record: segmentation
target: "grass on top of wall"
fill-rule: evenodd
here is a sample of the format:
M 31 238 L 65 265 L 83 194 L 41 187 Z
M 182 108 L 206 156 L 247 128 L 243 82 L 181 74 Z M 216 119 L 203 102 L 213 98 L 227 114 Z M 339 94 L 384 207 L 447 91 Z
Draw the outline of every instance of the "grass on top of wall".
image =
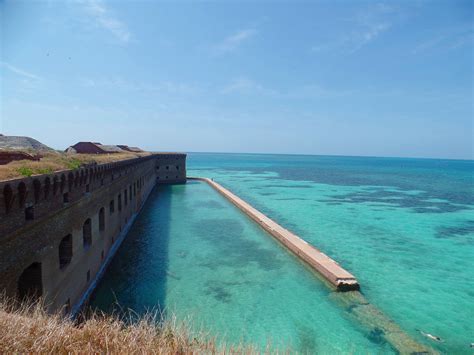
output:
M 48 174 L 62 170 L 77 169 L 86 164 L 95 163 L 99 164 L 131 159 L 151 154 L 146 152 L 140 153 L 127 152 L 108 154 L 71 154 L 60 152 L 50 152 L 44 153 L 40 161 L 22 160 L 11 162 L 5 165 L 0 165 L 0 181 L 42 174 Z
M 190 324 L 185 322 L 179 322 L 173 317 L 168 317 L 164 320 L 152 313 L 132 322 L 114 315 L 107 315 L 100 313 L 87 314 L 87 319 L 80 323 L 76 323 L 58 313 L 54 314 L 49 314 L 44 311 L 44 307 L 40 303 L 19 306 L 3 297 L 0 300 L 0 353 L 94 353 L 141 354 L 145 353 L 162 354 L 253 354 L 262 353 L 253 347 L 240 344 L 233 346 L 223 344 L 217 345 L 216 339 L 202 332 L 194 333 L 190 331 Z M 268 346 L 267 353 L 274 352 Z

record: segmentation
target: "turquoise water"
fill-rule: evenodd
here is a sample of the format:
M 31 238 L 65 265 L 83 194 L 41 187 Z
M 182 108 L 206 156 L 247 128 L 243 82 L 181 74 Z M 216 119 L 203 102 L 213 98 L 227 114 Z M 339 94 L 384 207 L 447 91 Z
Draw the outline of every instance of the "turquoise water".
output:
M 231 154 L 189 154 L 188 159 L 188 175 L 211 177 L 335 259 L 358 278 L 365 298 L 392 319 L 414 338 L 446 353 L 472 353 L 469 344 L 474 341 L 474 282 L 473 278 L 474 236 L 473 161 L 302 156 Z M 161 187 L 153 192 L 96 293 L 93 304 L 107 310 L 116 298 L 121 305 L 138 311 L 159 306 L 182 317 L 191 316 L 195 323 L 214 333 L 225 334 L 229 341 L 242 339 L 261 344 L 288 345 L 301 352 L 340 353 L 388 353 L 393 351 L 376 329 L 367 327 L 352 316 L 350 308 L 309 270 L 209 187 L 202 183 L 193 182 L 183 186 Z M 440 344 L 427 341 L 416 329 L 438 335 L 446 341 Z

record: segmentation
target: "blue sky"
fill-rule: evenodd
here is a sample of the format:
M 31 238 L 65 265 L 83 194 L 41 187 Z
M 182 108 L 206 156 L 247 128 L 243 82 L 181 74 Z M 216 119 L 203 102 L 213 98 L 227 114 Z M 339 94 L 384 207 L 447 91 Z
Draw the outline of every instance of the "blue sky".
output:
M 0 67 L 1 88 L 0 131 L 10 135 L 28 135 L 60 150 L 80 140 L 135 145 L 154 150 L 285 153 L 462 158 L 473 159 L 473 52 L 474 34 L 472 1 L 439 1 L 365 2 L 361 1 L 279 2 L 190 2 L 116 1 L 85 0 L 81 1 L 0 1 L 2 47 Z

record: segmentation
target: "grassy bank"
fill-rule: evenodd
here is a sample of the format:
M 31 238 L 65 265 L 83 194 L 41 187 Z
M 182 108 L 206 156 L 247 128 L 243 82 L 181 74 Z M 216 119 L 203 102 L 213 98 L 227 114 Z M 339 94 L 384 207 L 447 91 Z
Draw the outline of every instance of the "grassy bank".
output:
M 136 153 L 128 152 L 109 154 L 70 154 L 59 152 L 49 152 L 44 154 L 40 161 L 35 161 L 25 160 L 15 161 L 5 165 L 0 165 L 0 181 L 42 174 L 47 174 L 66 169 L 76 169 L 85 164 L 96 163 L 98 164 L 130 159 L 151 154 L 149 153 Z
M 149 315 L 136 322 L 131 323 L 114 316 L 94 313 L 89 315 L 82 323 L 76 324 L 59 314 L 52 315 L 45 313 L 40 305 L 16 307 L 10 302 L 3 300 L 0 304 L 0 353 L 111 353 L 130 354 L 141 353 L 174 354 L 207 353 L 216 354 L 253 354 L 257 352 L 253 347 L 241 345 L 233 346 L 216 345 L 215 339 L 202 332 L 197 334 L 191 333 L 189 324 L 177 322 L 173 317 L 161 322 L 155 315 Z

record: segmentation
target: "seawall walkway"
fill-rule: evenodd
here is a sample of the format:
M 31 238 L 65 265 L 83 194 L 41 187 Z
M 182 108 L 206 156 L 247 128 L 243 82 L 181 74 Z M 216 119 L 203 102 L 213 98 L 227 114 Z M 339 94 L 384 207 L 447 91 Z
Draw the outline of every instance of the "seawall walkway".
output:
M 326 255 L 296 235 L 287 230 L 234 194 L 209 178 L 188 177 L 188 180 L 196 180 L 206 182 L 251 218 L 269 233 L 309 265 L 340 291 L 356 291 L 354 292 L 335 292 L 333 296 L 335 301 L 348 310 L 348 314 L 356 320 L 372 333 L 382 335 L 399 354 L 439 354 L 436 350 L 418 342 L 405 332 L 392 320 L 374 306 L 358 291 L 360 287 L 355 277 Z
M 257 223 L 265 230 L 284 245 L 291 251 L 304 261 L 320 274 L 339 291 L 346 291 L 359 290 L 360 287 L 355 277 L 350 273 L 344 269 L 335 261 L 296 235 L 284 228 L 274 221 L 231 192 L 214 181 L 207 178 L 187 178 L 191 180 L 198 180 L 206 182 L 236 206 Z

